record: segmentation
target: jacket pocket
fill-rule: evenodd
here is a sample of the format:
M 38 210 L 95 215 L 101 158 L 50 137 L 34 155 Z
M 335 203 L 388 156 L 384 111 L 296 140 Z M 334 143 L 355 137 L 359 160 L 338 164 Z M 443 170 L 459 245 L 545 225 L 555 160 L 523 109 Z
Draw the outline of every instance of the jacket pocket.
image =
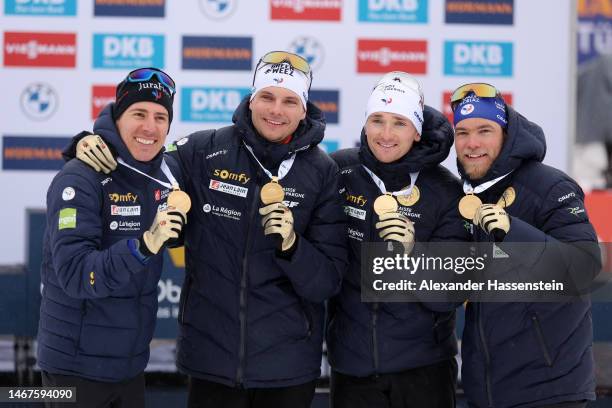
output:
M 185 323 L 185 313 L 188 302 L 192 282 L 191 277 L 187 274 L 185 284 L 181 293 L 180 308 L 179 313 L 179 317 L 178 319 L 181 324 Z
M 533 314 L 531 317 L 538 341 L 544 358 L 546 362 L 547 366 L 552 367 L 552 359 L 550 354 L 549 349 L 546 343 L 542 329 L 537 315 Z
M 303 302 L 300 302 L 300 308 L 304 323 L 305 330 L 305 334 L 304 336 L 305 338 L 309 338 L 312 334 L 312 327 L 313 325 L 312 320 L 312 316 L 307 305 Z

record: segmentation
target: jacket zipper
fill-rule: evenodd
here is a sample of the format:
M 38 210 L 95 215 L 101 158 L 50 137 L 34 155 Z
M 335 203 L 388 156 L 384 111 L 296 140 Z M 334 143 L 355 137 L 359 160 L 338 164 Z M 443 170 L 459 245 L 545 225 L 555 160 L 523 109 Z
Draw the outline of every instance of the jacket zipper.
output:
M 379 373 L 379 357 L 378 352 L 377 329 L 377 323 L 379 303 L 377 302 L 373 304 L 372 319 L 372 337 L 373 353 L 374 373 L 377 377 Z
M 474 303 L 477 307 L 478 321 L 478 325 L 481 343 L 483 350 L 485 358 L 485 367 L 486 389 L 488 401 L 488 407 L 493 408 L 493 402 L 491 386 L 490 369 L 490 356 L 486 342 L 483 325 L 482 318 L 482 303 Z
M 550 367 L 552 366 L 552 359 L 545 341 L 544 337 L 539 320 L 536 314 L 534 314 L 531 316 L 536 331 L 537 337 L 539 342 L 547 365 Z
M 242 387 L 244 372 L 244 362 L 246 351 L 246 297 L 247 281 L 248 259 L 248 255 L 252 239 L 252 228 L 258 201 L 260 187 L 259 186 L 261 178 L 261 172 L 258 170 L 256 185 L 254 190 L 248 222 L 247 239 L 245 247 L 245 251 L 243 256 L 241 280 L 240 287 L 240 310 L 239 314 L 240 326 L 240 338 L 239 361 L 236 377 L 236 382 L 238 387 Z

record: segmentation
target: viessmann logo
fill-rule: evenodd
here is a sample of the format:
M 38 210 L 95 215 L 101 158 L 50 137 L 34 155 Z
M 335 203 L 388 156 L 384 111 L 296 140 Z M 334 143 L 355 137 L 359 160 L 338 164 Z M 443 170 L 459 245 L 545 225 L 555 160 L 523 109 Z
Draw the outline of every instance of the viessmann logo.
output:
M 4 37 L 4 66 L 26 67 L 28 66 L 43 67 L 75 67 L 77 50 L 76 45 L 76 33 L 18 32 L 5 32 Z
M 322 21 L 340 21 L 342 8 L 342 0 L 270 0 L 270 4 L 271 20 L 299 20 Z
M 427 71 L 428 48 L 426 40 L 383 40 L 359 39 L 357 49 L 357 71 L 360 73 L 383 73 L 396 70 L 409 72 L 415 74 L 425 74 Z
M 104 107 L 115 100 L 115 85 L 92 85 L 92 95 L 91 118 L 96 119 Z

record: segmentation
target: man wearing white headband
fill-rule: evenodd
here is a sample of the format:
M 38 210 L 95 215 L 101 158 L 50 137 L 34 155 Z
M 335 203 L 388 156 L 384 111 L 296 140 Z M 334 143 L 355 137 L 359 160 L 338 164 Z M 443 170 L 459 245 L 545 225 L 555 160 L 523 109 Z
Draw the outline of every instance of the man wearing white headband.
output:
M 176 142 L 171 153 L 181 165 L 186 191 L 194 202 L 184 236 L 186 251 L 186 276 L 181 295 L 180 333 L 177 344 L 177 367 L 190 376 L 188 407 L 309 408 L 314 395 L 316 379 L 320 376 L 324 319 L 324 302 L 338 292 L 346 266 L 346 224 L 338 189 L 338 165 L 316 145 L 324 138 L 325 123 L 321 111 L 307 100 L 311 74 L 307 61 L 298 55 L 275 50 L 261 58 L 255 71 L 252 95 L 246 96 L 234 112 L 233 125 L 219 129 L 197 132 Z
M 411 76 L 402 72 L 390 72 L 379 81 L 368 99 L 365 124 L 361 134 L 361 147 L 337 151 L 332 156 L 341 168 L 341 186 L 344 191 L 350 234 L 349 271 L 345 277 L 340 294 L 329 302 L 327 340 L 329 359 L 333 370 L 331 386 L 333 408 L 388 408 L 393 407 L 450 408 L 455 406 L 456 352 L 454 305 L 445 305 L 442 312 L 429 309 L 430 305 L 413 301 L 365 303 L 361 301 L 361 247 L 363 242 L 400 242 L 400 252 L 411 252 L 416 238 L 420 241 L 466 241 L 467 237 L 456 209 L 456 203 L 461 193 L 459 180 L 439 164 L 447 157 L 453 142 L 452 127 L 441 113 L 423 104 L 424 100 L 420 84 Z M 386 199 L 386 206 L 380 205 Z

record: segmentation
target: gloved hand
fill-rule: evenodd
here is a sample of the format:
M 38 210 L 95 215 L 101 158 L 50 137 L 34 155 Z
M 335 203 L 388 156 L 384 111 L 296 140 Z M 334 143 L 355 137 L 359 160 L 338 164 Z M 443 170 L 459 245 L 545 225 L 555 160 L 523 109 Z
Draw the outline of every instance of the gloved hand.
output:
M 95 134 L 93 135 L 85 136 L 77 142 L 76 153 L 76 157 L 91 167 L 97 172 L 103 171 L 106 175 L 117 168 L 117 163 L 108 147 L 100 136 Z
M 414 247 L 415 237 L 415 232 L 414 225 L 407 217 L 400 213 L 396 212 L 388 212 L 379 216 L 380 221 L 375 224 L 375 228 L 379 230 L 379 236 L 386 241 L 395 241 L 400 242 L 403 244 L 406 253 L 410 253 Z
M 158 211 L 156 216 L 149 230 L 144 233 L 139 240 L 140 242 L 139 249 L 142 254 L 146 256 L 150 256 L 158 253 L 160 249 L 169 239 L 178 238 L 183 226 L 187 220 L 186 214 L 179 210 L 172 207 Z
M 482 204 L 476 211 L 473 220 L 474 224 L 481 227 L 487 234 L 494 234 L 497 241 L 501 241 L 509 231 L 510 227 L 510 219 L 505 210 L 500 206 L 496 204 Z
M 259 209 L 259 213 L 263 216 L 262 223 L 265 235 L 278 234 L 282 237 L 282 242 L 280 246 L 281 251 L 287 251 L 293 246 L 296 240 L 296 235 L 293 226 L 293 216 L 291 211 L 282 203 L 273 203 Z

